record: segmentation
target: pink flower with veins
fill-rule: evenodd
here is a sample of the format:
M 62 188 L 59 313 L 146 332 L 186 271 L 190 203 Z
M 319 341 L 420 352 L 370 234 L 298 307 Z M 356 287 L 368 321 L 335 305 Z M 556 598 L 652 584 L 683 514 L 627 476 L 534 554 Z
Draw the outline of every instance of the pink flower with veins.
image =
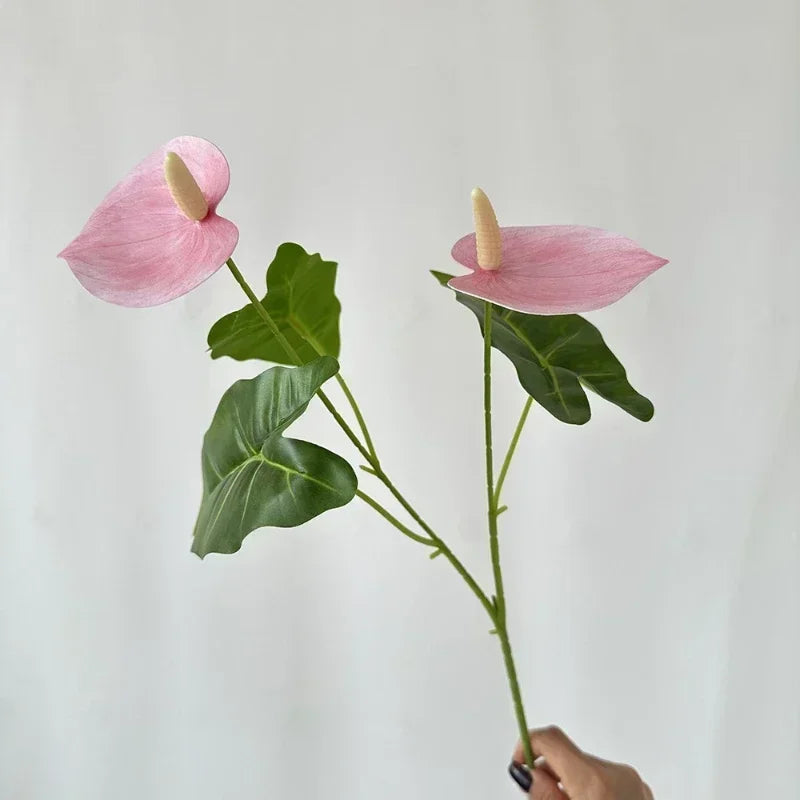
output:
M 503 307 L 525 313 L 548 315 L 584 312 L 601 308 L 617 301 L 648 276 L 668 262 L 648 252 L 630 239 L 598 228 L 565 225 L 521 227 L 499 227 L 490 201 L 481 189 L 476 188 L 472 194 L 475 233 L 465 236 L 453 245 L 452 256 L 457 262 L 470 269 L 473 273 L 451 279 L 448 285 L 457 291 L 489 301 Z
M 80 234 L 60 253 L 83 286 L 95 296 L 118 305 L 140 307 L 159 305 L 189 292 L 217 271 L 232 254 L 238 241 L 238 229 L 232 222 L 217 215 L 216 208 L 229 186 L 229 168 L 223 153 L 207 140 L 183 135 L 172 140 L 147 157 L 113 188 L 90 217 Z

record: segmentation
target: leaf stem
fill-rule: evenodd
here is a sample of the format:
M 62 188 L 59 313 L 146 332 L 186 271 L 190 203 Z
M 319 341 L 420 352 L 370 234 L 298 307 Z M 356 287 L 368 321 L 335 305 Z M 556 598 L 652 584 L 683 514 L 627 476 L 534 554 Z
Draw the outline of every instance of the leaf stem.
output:
M 364 418 L 360 409 L 349 387 L 341 373 L 338 373 L 334 376 L 348 401 L 355 416 L 360 429 L 364 438 L 364 441 L 369 452 L 375 461 L 379 460 L 371 437 Z
M 522 698 L 508 632 L 504 589 L 498 535 L 498 522 L 497 493 L 494 486 L 492 427 L 491 341 L 492 329 L 492 304 L 487 301 L 484 305 L 484 317 L 483 321 L 484 343 L 483 361 L 484 367 L 484 417 L 485 439 L 487 506 L 491 559 L 495 586 L 495 630 L 500 643 L 517 721 L 527 764 L 532 770 L 534 762 Z
M 517 425 L 514 432 L 501 468 L 500 472 L 494 492 L 494 499 L 495 505 L 499 504 L 502 488 L 520 437 L 533 403 L 533 398 L 528 396 Z
M 302 361 L 297 352 L 287 339 L 264 306 L 255 294 L 231 257 L 230 258 L 225 262 L 234 278 L 247 296 L 255 310 L 270 329 L 289 357 L 293 360 L 296 365 L 301 365 Z M 322 388 L 317 390 L 317 395 L 341 428 L 354 445 L 367 460 L 371 460 L 371 454 L 364 447 L 358 438 L 327 396 Z
M 493 620 L 495 613 L 492 603 L 466 568 L 449 547 L 431 528 L 394 485 L 382 468 L 377 458 L 363 445 L 322 389 L 318 389 L 317 395 L 338 424 L 372 469 L 374 475 L 378 478 L 448 560 L 478 599 Z M 301 363 L 299 356 L 253 291 L 233 260 L 229 258 L 226 263 L 231 273 L 248 298 L 258 314 L 270 329 L 287 354 L 297 365 Z
M 354 397 L 340 371 L 336 373 L 335 378 L 351 407 L 363 436 L 366 446 L 373 458 L 377 461 L 377 454 L 364 418 Z M 319 356 L 325 355 L 324 349 L 320 343 L 301 321 L 290 314 L 288 322 L 300 336 L 305 339 Z
M 416 534 L 403 524 L 387 510 L 374 499 L 361 490 L 357 490 L 355 494 L 370 506 L 403 534 L 412 539 L 427 546 L 436 546 L 432 539 Z

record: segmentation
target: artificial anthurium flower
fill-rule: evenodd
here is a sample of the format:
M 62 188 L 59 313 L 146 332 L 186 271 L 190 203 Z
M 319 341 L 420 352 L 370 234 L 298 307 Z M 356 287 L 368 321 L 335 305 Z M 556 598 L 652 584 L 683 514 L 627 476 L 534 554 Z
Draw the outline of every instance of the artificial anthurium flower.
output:
M 475 232 L 460 239 L 452 249 L 453 259 L 473 272 L 450 280 L 448 285 L 455 290 L 519 312 L 546 315 L 577 313 L 598 309 L 617 301 L 648 276 L 668 262 L 650 253 L 628 238 L 597 228 L 567 225 L 514 227 L 499 227 L 490 201 L 480 188 L 472 192 Z
M 229 186 L 229 168 L 223 153 L 210 142 L 197 137 L 183 136 L 170 141 L 147 157 L 113 188 L 90 217 L 80 234 L 60 253 L 83 286 L 92 294 L 111 303 L 134 307 L 155 306 L 185 294 L 205 280 L 224 264 L 231 255 L 238 241 L 238 229 L 232 222 L 217 215 L 216 208 Z

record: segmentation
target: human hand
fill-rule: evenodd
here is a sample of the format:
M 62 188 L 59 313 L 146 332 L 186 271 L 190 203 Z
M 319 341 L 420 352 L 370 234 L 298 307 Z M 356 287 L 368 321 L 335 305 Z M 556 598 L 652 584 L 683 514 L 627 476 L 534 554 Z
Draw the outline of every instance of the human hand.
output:
M 524 765 L 525 758 L 521 741 L 516 747 L 509 770 L 511 776 L 523 790 L 534 800 L 627 800 L 653 800 L 652 792 L 632 767 L 603 760 L 582 752 L 557 726 L 530 731 L 531 747 L 536 757 L 535 768 L 531 773 Z

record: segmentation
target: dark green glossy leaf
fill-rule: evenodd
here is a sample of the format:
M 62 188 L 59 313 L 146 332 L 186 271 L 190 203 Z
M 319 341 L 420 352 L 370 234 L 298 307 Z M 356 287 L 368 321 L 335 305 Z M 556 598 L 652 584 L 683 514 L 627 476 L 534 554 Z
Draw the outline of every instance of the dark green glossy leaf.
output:
M 652 403 L 633 389 L 627 379 L 625 369 L 605 343 L 598 329 L 577 314 L 545 316 L 520 313 L 492 305 L 492 345 L 512 361 L 523 389 L 560 421 L 573 424 L 585 424 L 592 415 L 584 386 L 642 421 L 650 421 L 654 412 Z M 484 301 L 456 291 L 456 300 L 475 313 L 483 333 Z M 445 287 L 453 276 L 442 272 L 431 272 Z
M 319 254 L 308 254 L 299 244 L 285 243 L 280 245 L 267 271 L 267 293 L 262 302 L 284 335 L 295 349 L 304 364 L 323 354 L 338 357 L 340 347 L 339 328 L 340 304 L 334 292 L 337 263 L 322 260 Z M 258 359 L 286 365 L 293 362 L 250 304 L 216 321 L 207 338 L 212 358 L 228 356 L 238 360 Z
M 194 533 L 193 552 L 202 557 L 211 552 L 232 553 L 240 549 L 244 536 L 262 526 L 291 527 L 299 525 L 326 511 L 347 504 L 353 497 L 357 487 L 356 476 L 348 463 L 336 454 L 308 442 L 284 438 L 284 430 L 303 413 L 317 389 L 339 370 L 335 358 L 324 356 L 299 368 L 274 367 L 249 380 L 236 381 L 223 396 L 204 440 L 202 453 L 203 497 Z

